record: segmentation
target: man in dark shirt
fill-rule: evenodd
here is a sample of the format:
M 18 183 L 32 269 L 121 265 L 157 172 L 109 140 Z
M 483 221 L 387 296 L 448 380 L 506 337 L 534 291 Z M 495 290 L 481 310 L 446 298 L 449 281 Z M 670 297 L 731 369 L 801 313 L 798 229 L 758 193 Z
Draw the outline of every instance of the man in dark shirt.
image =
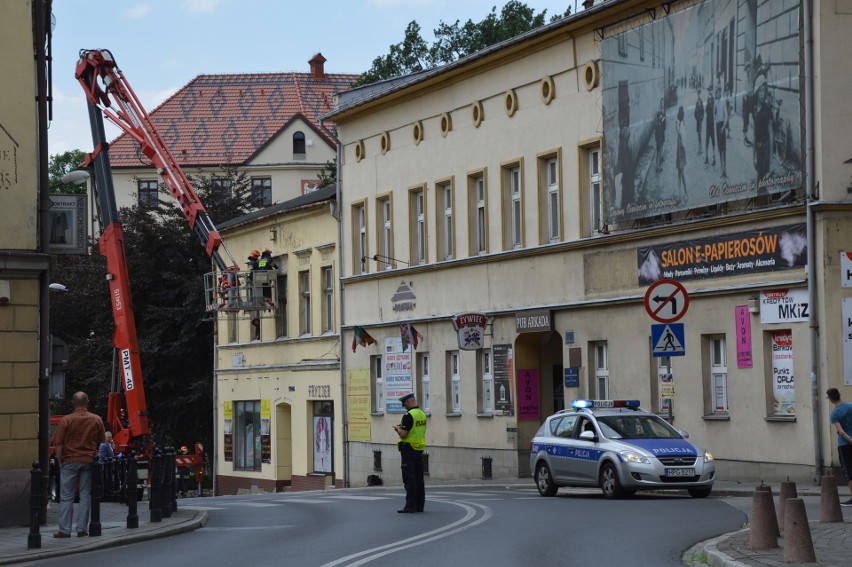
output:
M 55 444 L 55 454 L 60 467 L 60 479 L 61 505 L 58 531 L 54 534 L 53 538 L 70 538 L 73 524 L 73 509 L 75 490 L 79 484 L 80 501 L 77 522 L 77 537 L 88 537 L 88 527 L 91 504 L 91 487 L 92 465 L 98 454 L 99 445 L 105 441 L 105 429 L 101 417 L 87 411 L 89 398 L 84 392 L 76 392 L 72 398 L 73 413 L 63 417 L 58 426 L 54 436 Z

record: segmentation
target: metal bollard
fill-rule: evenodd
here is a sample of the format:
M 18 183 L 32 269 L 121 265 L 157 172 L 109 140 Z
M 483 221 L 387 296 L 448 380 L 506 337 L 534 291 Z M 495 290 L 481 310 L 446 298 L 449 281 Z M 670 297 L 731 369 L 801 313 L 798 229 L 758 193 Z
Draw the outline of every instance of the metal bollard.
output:
M 162 473 L 163 483 L 161 488 L 160 509 L 163 518 L 170 518 L 172 514 L 172 496 L 174 488 L 174 466 L 173 462 L 170 458 L 174 453 L 173 447 L 166 447 L 164 453 L 162 463 L 163 468 Z
M 101 502 L 111 502 L 113 497 L 112 490 L 112 480 L 113 458 L 108 458 L 102 465 L 102 491 Z
M 28 549 L 37 549 L 41 548 L 41 535 L 39 530 L 40 522 L 42 495 L 42 482 L 40 465 L 38 461 L 34 461 L 30 472 L 31 478 L 30 511 L 30 530 L 28 536 Z
M 129 473 L 129 460 L 126 456 L 122 455 L 117 464 L 117 469 L 119 488 L 118 499 L 119 503 L 127 504 L 127 481 Z
M 169 492 L 171 514 L 177 511 L 177 485 L 176 462 L 177 451 L 173 448 L 170 448 L 170 450 L 167 454 L 168 460 L 168 468 L 171 479 L 171 489 Z
M 155 449 L 152 457 L 153 461 L 151 472 L 151 479 L 149 499 L 150 522 L 162 522 L 161 503 L 161 493 L 163 462 L 163 456 L 159 448 Z
M 102 527 L 100 519 L 100 507 L 103 489 L 103 468 L 102 464 L 98 462 L 94 462 L 92 466 L 91 500 L 91 505 L 89 531 L 89 536 L 102 536 Z
M 128 509 L 127 522 L 127 528 L 139 528 L 139 520 L 137 512 L 137 491 L 138 475 L 136 458 L 134 453 L 131 453 L 127 459 L 127 474 L 125 482 L 127 487 L 126 490 Z

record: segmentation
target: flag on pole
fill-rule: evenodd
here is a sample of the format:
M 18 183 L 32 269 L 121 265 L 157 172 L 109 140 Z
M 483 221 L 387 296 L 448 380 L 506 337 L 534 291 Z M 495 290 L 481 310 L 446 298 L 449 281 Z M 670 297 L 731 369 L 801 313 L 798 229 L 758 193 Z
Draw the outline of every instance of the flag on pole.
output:
M 376 344 L 376 340 L 366 331 L 360 327 L 356 326 L 354 329 L 354 333 L 352 345 L 352 350 L 354 354 L 358 345 L 365 347 L 372 344 Z
M 402 349 L 404 353 L 410 345 L 416 350 L 423 337 L 414 327 L 415 326 L 405 323 L 400 323 L 400 330 L 402 341 Z

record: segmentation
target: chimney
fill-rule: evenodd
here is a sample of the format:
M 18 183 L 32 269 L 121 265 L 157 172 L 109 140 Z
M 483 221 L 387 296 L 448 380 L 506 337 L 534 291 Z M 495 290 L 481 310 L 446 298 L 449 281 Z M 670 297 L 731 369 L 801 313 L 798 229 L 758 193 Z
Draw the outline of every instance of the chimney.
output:
M 325 78 L 324 63 L 328 60 L 320 53 L 316 53 L 309 61 L 311 71 L 311 75 L 312 79 L 320 80 Z

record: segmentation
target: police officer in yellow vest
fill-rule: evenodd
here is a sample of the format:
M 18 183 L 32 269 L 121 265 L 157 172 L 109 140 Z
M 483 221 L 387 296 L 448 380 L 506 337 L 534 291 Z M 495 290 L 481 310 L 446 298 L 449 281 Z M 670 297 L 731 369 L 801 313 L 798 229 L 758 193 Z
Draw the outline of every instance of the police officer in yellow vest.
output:
M 399 400 L 407 411 L 402 418 L 401 424 L 392 426 L 399 436 L 398 447 L 400 452 L 402 477 L 406 491 L 406 500 L 404 509 L 397 510 L 400 513 L 408 513 L 423 512 L 425 503 L 425 492 L 423 458 L 426 440 L 426 414 L 418 407 L 414 392 L 402 396 Z

